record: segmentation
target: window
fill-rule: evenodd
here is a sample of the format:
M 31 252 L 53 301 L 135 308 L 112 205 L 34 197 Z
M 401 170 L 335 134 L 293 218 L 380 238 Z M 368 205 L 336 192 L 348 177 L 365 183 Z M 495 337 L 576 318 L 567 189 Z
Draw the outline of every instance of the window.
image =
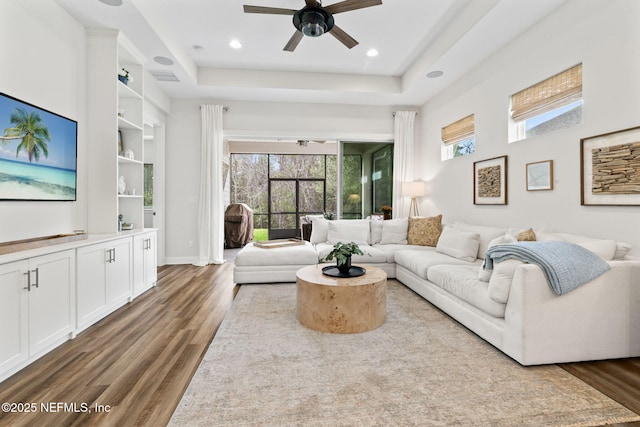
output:
M 443 146 L 441 153 L 441 159 L 446 160 L 470 154 L 475 151 L 475 124 L 474 114 L 472 114 L 446 126 L 441 130 Z
M 511 122 L 509 132 L 509 142 L 519 141 L 537 135 L 545 134 L 560 129 L 567 128 L 582 122 L 582 63 L 525 89 L 511 96 Z
M 153 209 L 153 166 L 155 165 L 146 163 L 144 165 L 144 209 Z

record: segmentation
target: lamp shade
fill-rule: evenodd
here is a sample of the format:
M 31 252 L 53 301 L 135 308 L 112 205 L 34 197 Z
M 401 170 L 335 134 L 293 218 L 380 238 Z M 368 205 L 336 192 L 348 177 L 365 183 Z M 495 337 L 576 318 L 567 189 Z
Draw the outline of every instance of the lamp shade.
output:
M 406 182 L 402 183 L 402 187 L 401 191 L 403 196 L 416 197 L 420 197 L 425 195 L 426 186 L 425 182 L 419 181 L 415 181 L 411 182 Z

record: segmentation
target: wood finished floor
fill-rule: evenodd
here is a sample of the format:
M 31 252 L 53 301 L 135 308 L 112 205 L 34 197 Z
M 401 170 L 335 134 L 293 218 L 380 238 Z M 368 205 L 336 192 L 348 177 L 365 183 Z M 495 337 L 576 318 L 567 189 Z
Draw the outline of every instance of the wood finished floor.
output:
M 195 267 L 188 265 L 167 266 L 159 269 L 158 285 L 140 297 L 0 384 L 0 402 L 32 402 L 37 404 L 51 402 L 86 404 L 92 409 L 94 404 L 111 405 L 108 413 L 78 413 L 72 412 L 20 414 L 0 413 L 0 426 L 99 426 L 162 426 L 167 424 L 238 290 L 232 282 L 232 263 L 219 266 Z M 640 415 L 640 358 L 612 361 L 588 362 L 560 365 L 566 370 Z M 616 426 L 640 426 L 640 423 L 627 423 Z

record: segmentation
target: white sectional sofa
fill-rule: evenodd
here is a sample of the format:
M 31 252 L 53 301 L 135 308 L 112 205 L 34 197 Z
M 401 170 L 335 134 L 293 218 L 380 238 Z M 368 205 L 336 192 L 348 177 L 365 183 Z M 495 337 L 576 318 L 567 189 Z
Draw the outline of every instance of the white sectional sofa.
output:
M 562 240 L 581 245 L 595 253 L 609 265 L 611 269 L 595 279 L 560 297 L 554 293 L 540 267 L 514 260 L 497 263 L 491 277 L 481 266 L 489 245 L 512 242 L 521 231 L 456 223 L 444 227 L 434 246 L 415 244 L 407 219 L 384 221 L 352 220 L 330 221 L 318 219 L 313 222 L 311 242 L 282 249 L 264 249 L 248 246 L 237 255 L 234 275 L 236 283 L 294 282 L 297 269 L 319 262 L 337 241 L 356 241 L 366 255 L 353 258 L 354 264 L 363 263 L 383 268 L 390 278 L 395 278 L 509 356 L 524 365 L 532 365 L 640 356 L 640 260 L 630 259 L 626 255 L 631 248 L 625 243 L 574 235 L 536 230 L 537 240 Z M 533 230 L 521 235 L 533 235 Z

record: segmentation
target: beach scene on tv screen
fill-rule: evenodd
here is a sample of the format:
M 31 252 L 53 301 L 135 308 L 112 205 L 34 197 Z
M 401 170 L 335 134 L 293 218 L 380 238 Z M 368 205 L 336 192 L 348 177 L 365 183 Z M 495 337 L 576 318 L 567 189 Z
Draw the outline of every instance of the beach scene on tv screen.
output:
M 13 98 L 0 94 L 0 200 L 76 200 L 76 150 L 77 124 L 73 121 Z

